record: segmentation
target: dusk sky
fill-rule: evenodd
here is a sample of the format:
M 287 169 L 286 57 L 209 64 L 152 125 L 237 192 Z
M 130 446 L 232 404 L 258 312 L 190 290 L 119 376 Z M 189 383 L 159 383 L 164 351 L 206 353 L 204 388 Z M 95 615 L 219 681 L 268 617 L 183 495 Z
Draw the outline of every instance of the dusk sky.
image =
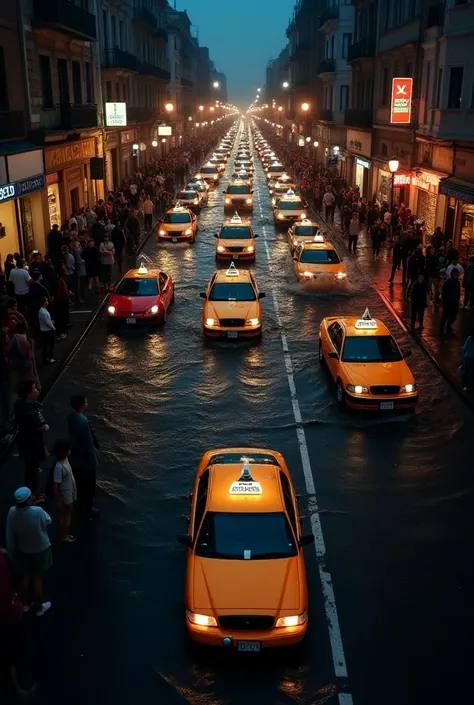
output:
M 263 87 L 265 80 L 265 69 L 268 59 L 276 57 L 285 44 L 286 40 L 285 32 L 294 6 L 294 0 L 238 0 L 234 3 L 221 0 L 176 0 L 176 10 L 186 10 L 194 27 L 198 28 L 200 45 L 209 47 L 216 69 L 227 74 L 229 101 L 246 108 L 254 99 L 257 87 Z M 169 0 L 172 7 L 174 0 Z

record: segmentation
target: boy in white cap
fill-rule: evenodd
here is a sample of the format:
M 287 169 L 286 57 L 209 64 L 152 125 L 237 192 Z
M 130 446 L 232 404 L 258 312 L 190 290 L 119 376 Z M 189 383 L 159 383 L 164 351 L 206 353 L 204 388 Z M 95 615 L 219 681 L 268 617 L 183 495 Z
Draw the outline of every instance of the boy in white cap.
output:
M 6 529 L 6 545 L 8 552 L 20 571 L 21 579 L 18 591 L 23 604 L 23 611 L 27 612 L 34 606 L 36 610 L 36 616 L 42 616 L 51 606 L 51 602 L 42 602 L 43 584 L 43 574 L 52 564 L 51 543 L 46 529 L 51 522 L 51 518 L 41 507 L 33 505 L 33 497 L 30 489 L 26 487 L 20 487 L 14 494 L 16 504 L 10 508 L 7 516 Z M 31 582 L 33 587 L 33 604 L 29 600 Z

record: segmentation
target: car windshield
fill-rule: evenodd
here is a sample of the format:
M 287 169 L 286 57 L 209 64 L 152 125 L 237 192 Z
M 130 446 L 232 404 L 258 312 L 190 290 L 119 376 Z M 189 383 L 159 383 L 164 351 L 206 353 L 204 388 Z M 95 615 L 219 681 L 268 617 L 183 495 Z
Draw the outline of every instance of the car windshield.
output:
M 287 558 L 297 556 L 297 547 L 286 516 L 283 512 L 259 513 L 250 512 L 246 513 L 234 512 L 230 513 L 218 512 L 206 512 L 196 544 L 195 553 L 199 557 L 244 560 L 257 560 Z
M 250 284 L 246 282 L 224 282 L 222 283 L 215 283 L 211 290 L 209 298 L 212 301 L 256 301 L 256 295 L 254 290 Z
M 138 296 L 153 296 L 158 294 L 157 278 L 126 278 L 120 283 L 116 291 L 118 295 L 131 297 Z
M 249 194 L 250 190 L 248 186 L 244 185 L 245 186 L 229 186 L 227 190 L 228 195 L 229 194 Z
M 302 226 L 300 225 L 295 227 L 295 233 L 294 231 L 295 236 L 313 236 L 318 232 L 318 228 L 315 226 Z
M 187 213 L 167 213 L 164 219 L 164 223 L 174 224 L 187 223 L 191 222 L 191 216 Z
M 200 184 L 196 183 L 191 183 L 193 184 L 189 184 L 187 187 L 189 190 L 198 191 L 202 190 L 203 188 Z
M 282 173 L 284 170 L 284 168 L 280 166 L 270 166 L 269 168 L 269 172 L 272 173 Z
M 247 227 L 243 226 L 241 227 L 222 227 L 220 234 L 220 238 L 225 239 L 250 239 L 252 236 L 250 229 Z
M 192 193 L 180 192 L 177 197 L 179 201 L 180 200 L 195 200 L 196 196 L 195 193 Z
M 318 263 L 336 264 L 340 262 L 340 259 L 335 251 L 330 249 L 326 250 L 320 249 L 316 250 L 308 249 L 304 249 L 301 254 L 300 259 L 300 263 L 309 263 L 320 264 Z
M 279 204 L 279 209 L 282 210 L 299 210 L 303 209 L 303 204 L 301 200 L 290 201 L 286 201 L 282 200 Z
M 375 336 L 346 336 L 342 357 L 342 361 L 347 362 L 358 362 L 362 363 L 375 362 L 397 362 L 402 360 L 401 353 L 392 336 L 387 335 Z
M 213 174 L 217 173 L 217 168 L 214 166 L 210 166 L 208 167 L 204 167 L 201 169 L 201 173 L 208 174 Z

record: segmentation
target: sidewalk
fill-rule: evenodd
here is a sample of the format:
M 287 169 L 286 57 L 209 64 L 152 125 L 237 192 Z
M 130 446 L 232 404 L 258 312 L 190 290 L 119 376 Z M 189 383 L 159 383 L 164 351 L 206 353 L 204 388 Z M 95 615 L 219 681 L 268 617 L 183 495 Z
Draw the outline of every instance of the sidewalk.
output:
M 462 382 L 458 370 L 462 357 L 461 348 L 474 324 L 474 312 L 460 309 L 456 322 L 453 327 L 454 336 L 441 338 L 439 334 L 441 319 L 441 305 L 430 302 L 425 314 L 423 331 L 421 335 L 417 332 L 411 334 L 448 379 L 466 399 L 470 406 L 474 408 L 474 392 L 466 393 L 462 392 Z M 396 273 L 393 285 L 389 284 L 391 269 L 391 244 L 382 246 L 378 260 L 373 260 L 370 236 L 364 230 L 359 237 L 356 259 L 366 275 L 389 305 L 409 328 L 410 326 L 410 303 L 401 284 L 401 271 Z M 341 234 L 340 214 L 336 211 L 334 224 L 326 222 L 321 215 L 315 217 L 328 230 L 345 250 L 347 257 L 355 257 L 348 253 L 348 239 Z

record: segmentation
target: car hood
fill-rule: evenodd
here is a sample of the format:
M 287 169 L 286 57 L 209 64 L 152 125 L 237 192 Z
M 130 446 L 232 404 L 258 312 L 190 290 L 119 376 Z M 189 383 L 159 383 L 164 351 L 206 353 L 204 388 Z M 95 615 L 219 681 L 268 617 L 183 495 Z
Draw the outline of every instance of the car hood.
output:
M 243 248 L 251 245 L 255 245 L 254 241 L 250 238 L 246 239 L 229 239 L 219 238 L 217 241 L 217 245 L 221 245 L 227 248 L 232 247 L 239 247 Z
M 192 221 L 187 223 L 180 223 L 172 224 L 164 223 L 160 224 L 160 229 L 164 230 L 167 232 L 181 232 L 188 229 L 188 228 L 192 228 Z
M 194 557 L 193 576 L 193 607 L 197 612 L 201 609 L 209 609 L 217 611 L 228 610 L 300 610 L 300 578 L 297 557 L 287 559 L 269 560 L 226 560 Z
M 108 306 L 115 306 L 116 310 L 116 313 L 136 313 L 145 312 L 150 309 L 153 305 L 157 305 L 159 302 L 159 295 L 149 296 L 139 296 L 127 297 L 114 294 L 109 300 Z
M 345 266 L 341 263 L 328 264 L 318 263 L 309 263 L 297 262 L 297 268 L 299 272 L 303 272 L 308 271 L 308 272 L 324 274 L 324 273 L 335 274 L 339 272 L 345 272 Z
M 400 386 L 414 383 L 414 378 L 406 362 L 403 360 L 398 362 L 386 363 L 342 363 L 349 383 L 358 384 L 365 386 L 378 385 L 396 385 Z
M 208 300 L 204 307 L 204 315 L 205 317 L 221 319 L 222 318 L 242 318 L 244 319 L 256 317 L 260 317 L 260 308 L 259 301 L 243 302 L 228 302 L 210 301 Z

